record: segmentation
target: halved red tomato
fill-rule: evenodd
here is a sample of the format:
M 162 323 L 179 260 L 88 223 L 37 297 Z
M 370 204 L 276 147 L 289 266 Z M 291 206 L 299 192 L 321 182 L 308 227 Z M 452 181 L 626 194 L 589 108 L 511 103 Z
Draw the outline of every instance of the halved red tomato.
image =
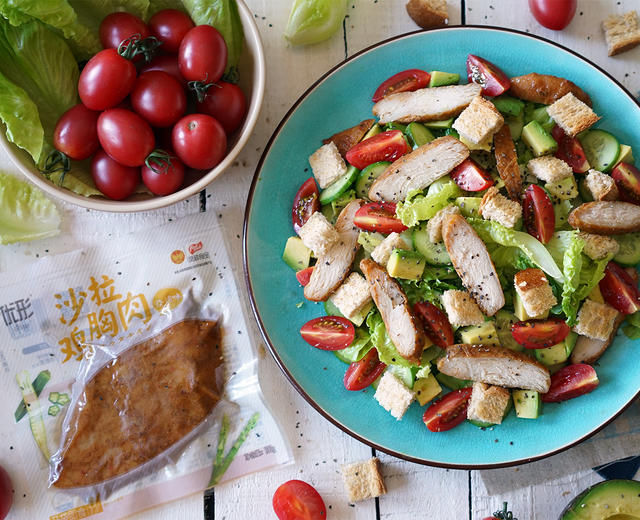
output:
M 346 155 L 347 161 L 355 167 L 361 170 L 367 166 L 376 162 L 383 161 L 393 162 L 409 151 L 409 147 L 401 131 L 397 130 L 390 130 L 376 135 L 358 143 L 349 150 Z
M 314 212 L 319 210 L 320 206 L 319 201 L 319 192 L 313 177 L 309 177 L 301 186 L 295 196 L 292 208 L 292 219 L 294 230 L 298 233 L 300 228 L 304 225 Z
M 561 369 L 551 376 L 551 384 L 548 392 L 541 396 L 543 402 L 558 402 L 568 400 L 590 392 L 598 386 L 599 382 L 595 369 L 591 365 L 583 364 L 571 364 Z
M 433 402 L 426 410 L 423 416 L 423 421 L 429 430 L 433 432 L 440 432 L 449 430 L 462 423 L 466 419 L 468 403 L 471 398 L 472 388 L 468 387 L 453 391 L 447 394 L 443 397 Z
M 469 53 L 466 65 L 467 69 L 468 81 L 479 84 L 482 88 L 482 94 L 488 96 L 495 97 L 507 91 L 510 87 L 510 80 L 502 70 L 489 61 Z
M 297 480 L 291 480 L 278 487 L 273 496 L 272 503 L 273 508 L 279 520 L 326 520 L 327 516 L 326 508 L 321 496 L 311 485 L 303 481 Z
M 607 265 L 603 279 L 599 283 L 599 288 L 605 302 L 621 313 L 626 315 L 634 313 L 640 309 L 640 291 L 636 283 L 628 272 L 623 268 L 614 262 L 610 261 Z
M 520 321 L 513 324 L 511 331 L 513 337 L 516 342 L 528 349 L 538 349 L 547 348 L 563 341 L 569 334 L 570 328 L 562 318 L 550 318 L 545 320 Z
M 374 202 L 364 204 L 356 213 L 354 217 L 354 224 L 361 229 L 368 231 L 375 231 L 387 234 L 394 232 L 400 233 L 408 229 L 396 215 L 396 204 L 389 202 Z
M 486 171 L 472 159 L 467 159 L 453 169 L 450 175 L 452 180 L 462 189 L 466 191 L 475 192 L 484 190 L 495 184 L 490 174 Z
M 383 82 L 376 90 L 371 101 L 376 102 L 390 94 L 399 92 L 410 91 L 414 91 L 428 86 L 430 79 L 430 74 L 424 71 L 417 69 L 408 69 L 392 76 Z
M 303 325 L 300 331 L 302 337 L 306 342 L 315 347 L 324 350 L 340 350 L 346 348 L 353 342 L 355 335 L 355 329 L 353 323 L 344 317 L 334 316 L 325 316 L 313 319 Z
M 547 243 L 552 238 L 555 228 L 555 215 L 553 205 L 546 191 L 539 186 L 532 184 L 525 191 L 522 204 L 523 208 L 523 217 L 525 226 L 528 233 L 543 243 Z
M 343 382 L 346 389 L 352 391 L 362 390 L 372 384 L 385 370 L 386 364 L 380 362 L 376 348 L 372 348 L 361 360 L 350 364 L 344 376 Z
M 558 144 L 558 148 L 555 154 L 556 157 L 564 161 L 571 166 L 574 173 L 584 173 L 588 171 L 590 167 L 583 148 L 579 140 L 569 136 L 564 132 L 560 126 L 555 125 L 551 132 L 554 139 Z
M 314 268 L 313 266 L 306 268 L 296 272 L 296 277 L 301 286 L 306 286 L 309 282 L 310 278 Z
M 413 309 L 414 313 L 420 317 L 424 326 L 425 332 L 429 338 L 434 344 L 443 349 L 450 345 L 454 345 L 454 336 L 452 327 L 445 313 L 432 303 L 428 302 L 422 302 L 414 304 Z
M 621 161 L 611 172 L 611 176 L 615 181 L 620 193 L 620 198 L 624 201 L 640 205 L 640 171 L 635 166 Z

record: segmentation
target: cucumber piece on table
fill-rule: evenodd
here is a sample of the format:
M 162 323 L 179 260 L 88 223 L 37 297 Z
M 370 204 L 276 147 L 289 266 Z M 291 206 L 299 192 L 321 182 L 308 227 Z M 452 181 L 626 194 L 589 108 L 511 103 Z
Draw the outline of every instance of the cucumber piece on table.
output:
M 347 191 L 360 172 L 358 169 L 351 165 L 350 165 L 345 174 L 330 185 L 320 193 L 319 202 L 323 205 L 327 204 L 337 199 Z
M 428 263 L 434 265 L 446 265 L 451 264 L 451 260 L 445 246 L 442 242 L 434 244 L 429 239 L 428 232 L 424 223 L 414 229 L 412 237 L 414 248 L 425 257 Z
M 48 382 L 50 380 L 51 374 L 49 370 L 44 370 L 39 373 L 33 381 L 32 383 L 36 396 L 40 396 L 41 393 L 45 386 Z M 14 417 L 16 422 L 20 421 L 26 414 L 27 412 L 26 406 L 23 399 L 16 409 L 14 413 Z
M 391 163 L 386 161 L 381 161 L 372 164 L 363 169 L 359 174 L 356 181 L 355 186 L 357 197 L 369 199 L 369 190 L 374 181 L 382 174 Z
M 614 260 L 615 261 L 626 266 L 635 266 L 640 263 L 640 233 L 629 233 L 629 234 L 614 236 L 615 240 L 619 243 L 620 247 L 619 252 L 615 255 Z
M 588 130 L 579 135 L 578 139 L 582 145 L 587 159 L 592 168 L 599 171 L 606 172 L 610 171 L 616 163 L 620 152 L 620 144 L 616 138 L 611 134 L 603 130 L 596 129 L 592 130 Z

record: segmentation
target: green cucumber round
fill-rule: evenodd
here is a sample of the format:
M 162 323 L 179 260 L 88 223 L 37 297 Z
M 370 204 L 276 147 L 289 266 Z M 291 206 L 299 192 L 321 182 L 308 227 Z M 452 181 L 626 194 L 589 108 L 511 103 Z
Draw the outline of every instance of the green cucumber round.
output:
M 630 234 L 621 235 L 614 237 L 620 246 L 619 252 L 615 255 L 614 260 L 619 263 L 626 266 L 635 266 L 640 264 L 640 233 L 628 233 Z
M 597 130 L 589 130 L 581 134 L 578 138 L 584 150 L 587 160 L 593 169 L 603 172 L 607 172 L 611 170 L 615 164 L 620 153 L 620 145 L 617 139 L 607 131 Z
M 374 181 L 384 172 L 391 163 L 386 161 L 381 161 L 372 164 L 363 169 L 358 176 L 355 186 L 356 193 L 359 198 L 364 198 L 369 199 L 369 190 Z
M 344 175 L 331 184 L 320 193 L 319 202 L 323 205 L 327 204 L 335 200 L 347 191 L 358 175 L 360 171 L 355 167 L 350 165 Z
M 429 239 L 429 238 L 425 222 L 423 224 L 415 228 L 413 232 L 412 238 L 414 249 L 423 255 L 428 263 L 432 265 L 447 265 L 451 264 L 451 260 L 445 246 L 442 242 L 434 244 Z

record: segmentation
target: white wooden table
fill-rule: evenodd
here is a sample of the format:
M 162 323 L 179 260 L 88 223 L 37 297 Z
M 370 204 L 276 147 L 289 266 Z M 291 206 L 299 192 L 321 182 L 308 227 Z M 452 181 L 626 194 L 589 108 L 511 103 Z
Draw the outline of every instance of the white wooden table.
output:
M 507 499 L 520 520 L 556 518 L 568 499 L 600 478 L 592 471 L 568 475 L 563 479 L 500 496 L 489 496 L 478 474 L 472 471 L 446 470 L 412 464 L 378 452 L 389 493 L 379 499 L 350 505 L 343 489 L 339 470 L 340 464 L 370 457 L 374 450 L 348 436 L 324 419 L 304 401 L 287 381 L 268 354 L 261 347 L 261 379 L 265 395 L 291 443 L 296 459 L 295 464 L 278 470 L 254 475 L 222 485 L 215 489 L 214 519 L 275 519 L 271 506 L 272 494 L 279 484 L 293 478 L 303 479 L 315 486 L 324 498 L 330 518 L 342 520 L 432 518 L 481 519 Z M 383 39 L 417 29 L 404 10 L 405 0 L 351 0 L 343 31 L 329 41 L 307 48 L 289 48 L 283 36 L 291 0 L 246 0 L 255 15 L 264 43 L 268 75 L 264 106 L 254 134 L 234 167 L 206 190 L 206 210 L 216 212 L 227 228 L 229 237 L 237 237 L 231 251 L 237 268 L 241 270 L 241 240 L 243 211 L 251 178 L 266 141 L 291 104 L 325 71 L 354 53 Z M 621 12 L 640 7 L 637 0 L 578 0 L 578 11 L 571 25 L 563 32 L 553 32 L 538 25 L 528 12 L 525 0 L 448 0 L 451 24 L 485 24 L 513 28 L 537 34 L 572 48 L 594 61 L 612 74 L 636 95 L 640 89 L 640 48 L 615 58 L 608 58 L 599 25 L 601 18 L 612 12 Z M 93 244 L 108 236 L 114 236 L 162 223 L 200 210 L 200 198 L 196 196 L 189 200 L 155 212 L 129 215 L 118 215 L 80 210 L 69 205 L 59 204 L 64 219 L 61 236 L 49 240 L 0 248 L 0 269 L 6 270 L 40 256 L 63 252 Z M 203 496 L 199 494 L 135 516 L 136 520 L 203 519 Z M 0 151 L 0 167 L 7 171 L 18 171 Z M 262 343 L 257 329 L 250 318 L 256 342 Z

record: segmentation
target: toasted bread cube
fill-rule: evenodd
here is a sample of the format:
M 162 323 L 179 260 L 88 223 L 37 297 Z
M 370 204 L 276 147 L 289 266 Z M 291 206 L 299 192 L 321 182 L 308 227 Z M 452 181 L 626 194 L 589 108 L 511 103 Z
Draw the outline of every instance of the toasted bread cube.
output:
M 314 212 L 304 225 L 300 229 L 298 233 L 304 245 L 313 251 L 317 256 L 325 254 L 331 245 L 335 244 L 339 239 L 339 235 L 336 230 L 321 212 Z
M 517 202 L 511 200 L 500 194 L 498 189 L 493 185 L 485 193 L 480 203 L 479 212 L 482 217 L 487 220 L 493 220 L 508 228 L 514 228 L 519 219 L 522 217 L 522 206 Z
M 602 22 L 602 27 L 605 33 L 605 37 L 608 49 L 608 55 L 613 56 L 631 49 L 640 45 L 640 20 L 636 11 L 631 11 L 620 15 L 611 15 Z
M 533 318 L 539 318 L 545 315 L 557 302 L 550 285 L 542 270 L 535 268 L 530 268 L 517 272 L 514 278 L 514 282 L 515 288 L 521 300 L 527 315 Z
M 380 380 L 376 391 L 374 397 L 384 409 L 390 412 L 393 417 L 400 420 L 414 399 L 414 392 L 408 388 L 390 371 L 386 371 Z
M 372 259 L 381 265 L 386 266 L 387 263 L 391 254 L 394 249 L 408 249 L 408 246 L 401 236 L 397 232 L 392 232 L 379 244 L 374 249 L 371 253 Z
M 453 124 L 453 128 L 464 138 L 473 143 L 478 144 L 489 139 L 501 128 L 504 123 L 504 119 L 501 113 L 497 110 L 493 104 L 485 99 L 481 96 L 477 96 L 472 101 L 463 111 Z
M 604 341 L 607 341 L 613 330 L 614 323 L 618 315 L 618 311 L 609 305 L 596 302 L 590 299 L 586 299 L 581 307 L 577 317 L 577 322 L 573 329 L 577 334 Z
M 567 135 L 574 137 L 579 133 L 589 128 L 600 119 L 593 111 L 590 107 L 576 97 L 572 93 L 568 93 L 548 107 L 547 111 L 550 117 L 564 130 Z
M 610 255 L 614 256 L 618 253 L 620 246 L 618 242 L 612 237 L 581 232 L 579 236 L 585 241 L 585 245 L 583 251 L 587 256 L 594 260 L 600 260 Z
M 504 388 L 479 382 L 475 382 L 473 386 L 471 398 L 469 402 L 467 413 L 467 419 L 494 424 L 501 424 L 510 399 L 510 391 Z
M 442 302 L 450 322 L 454 326 L 458 327 L 472 325 L 481 325 L 484 321 L 484 317 L 479 307 L 467 291 L 457 290 L 446 290 L 442 296 Z
M 608 200 L 610 201 L 619 199 L 619 192 L 614 180 L 611 176 L 593 169 L 590 169 L 585 179 L 587 189 L 589 190 L 595 200 L 598 201 Z
M 320 188 L 324 189 L 342 176 L 347 172 L 347 168 L 346 164 L 334 142 L 331 142 L 322 146 L 308 158 L 315 178 Z
M 442 224 L 446 216 L 453 214 L 460 214 L 460 209 L 458 206 L 450 205 L 438 211 L 427 223 L 427 230 L 430 242 L 435 243 L 442 242 Z
M 409 15 L 417 25 L 425 29 L 436 28 L 445 26 L 448 22 L 448 16 L 446 0 L 410 0 L 406 5 L 406 9 Z
M 365 461 L 348 464 L 341 467 L 343 480 L 350 502 L 355 502 L 377 497 L 386 493 L 386 489 L 383 478 L 380 472 L 380 463 L 378 458 L 375 457 Z
M 552 156 L 543 156 L 538 158 L 532 159 L 527 163 L 527 170 L 537 178 L 548 183 L 557 183 L 573 175 L 573 169 L 564 161 Z
M 352 272 L 337 290 L 332 295 L 330 299 L 344 316 L 351 321 L 372 299 L 369 288 L 369 285 L 364 277 L 358 273 Z

